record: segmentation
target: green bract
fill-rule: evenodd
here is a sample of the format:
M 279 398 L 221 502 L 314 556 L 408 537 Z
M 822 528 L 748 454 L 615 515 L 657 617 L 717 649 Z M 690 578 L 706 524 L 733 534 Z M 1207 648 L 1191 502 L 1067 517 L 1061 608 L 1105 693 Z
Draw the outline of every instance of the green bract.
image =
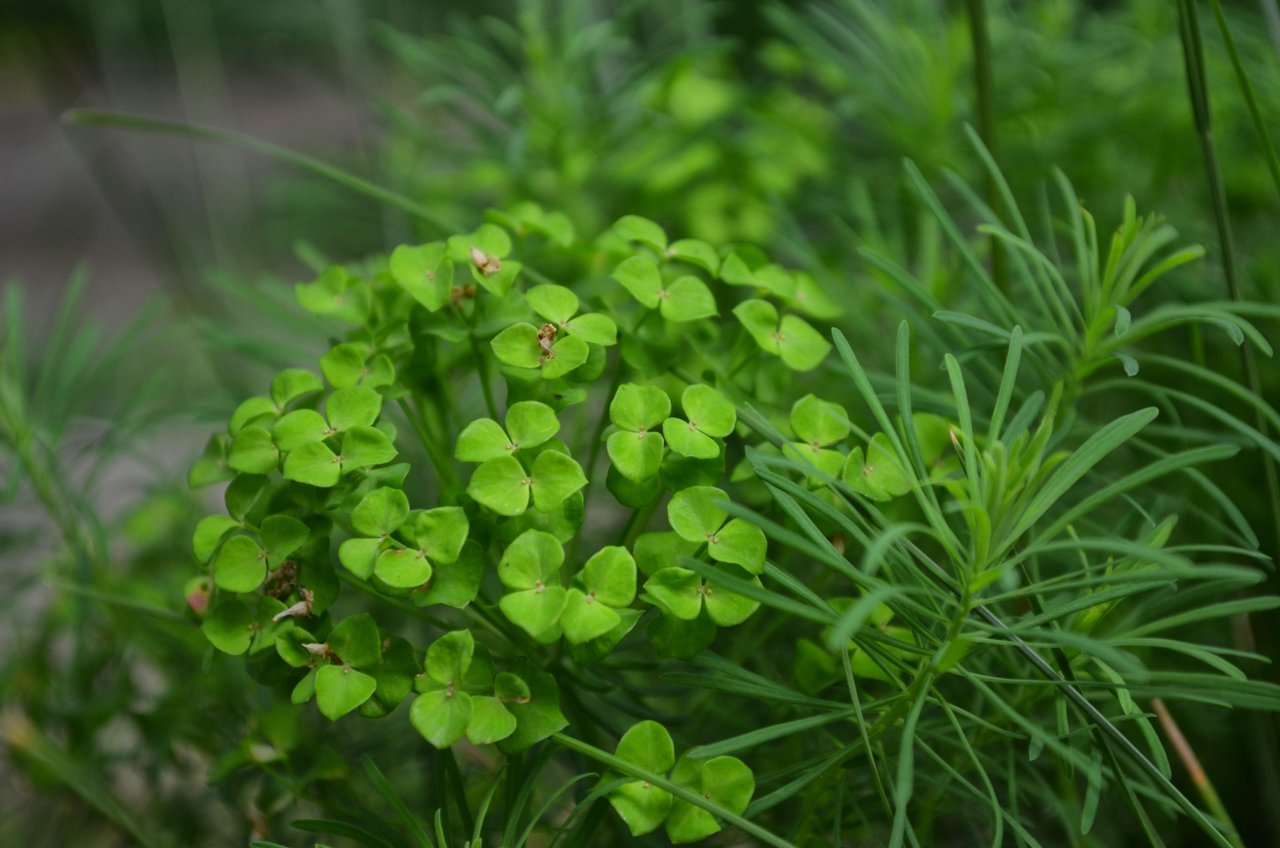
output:
M 720 455 L 721 445 L 715 440 L 728 436 L 734 429 L 736 422 L 736 412 L 732 404 L 717 391 L 707 386 L 694 384 L 686 388 L 681 397 L 681 405 L 686 419 L 668 418 L 663 424 L 663 433 L 671 449 L 684 456 L 700 459 L 711 459 Z
M 668 505 L 668 519 L 674 531 L 686 541 L 707 545 L 707 552 L 715 560 L 738 565 L 754 574 L 763 571 L 767 544 L 763 532 L 742 518 L 728 520 L 728 514 L 717 502 L 728 500 L 725 492 L 714 487 L 696 486 L 677 492 Z
M 608 437 L 607 450 L 611 461 L 620 474 L 631 481 L 645 481 L 657 474 L 662 460 L 664 445 L 663 435 L 653 430 L 667 418 L 671 408 L 670 401 L 666 394 L 657 387 L 623 383 L 618 389 L 609 406 L 610 419 L 620 429 Z
M 817 367 L 831 349 L 831 344 L 809 324 L 799 317 L 792 315 L 779 316 L 776 308 L 766 300 L 753 299 L 743 302 L 734 308 L 734 313 L 762 350 L 780 357 L 787 366 L 798 371 L 808 371 Z

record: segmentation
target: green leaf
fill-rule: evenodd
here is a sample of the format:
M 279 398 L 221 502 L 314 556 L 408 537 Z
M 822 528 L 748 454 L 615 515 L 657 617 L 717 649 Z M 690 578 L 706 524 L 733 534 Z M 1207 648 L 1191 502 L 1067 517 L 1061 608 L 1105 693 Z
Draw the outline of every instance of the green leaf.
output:
M 650 576 L 662 569 L 679 565 L 682 557 L 691 556 L 698 547 L 700 542 L 693 542 L 683 539 L 674 532 L 663 531 L 643 534 L 637 538 L 634 548 L 634 557 L 640 573 Z
M 732 404 L 719 392 L 705 385 L 695 384 L 687 387 L 682 395 L 681 404 L 689 424 L 707 435 L 718 438 L 726 437 L 732 432 L 736 424 L 736 412 Z
M 445 634 L 435 640 L 427 650 L 424 669 L 430 679 L 447 688 L 461 685 L 467 671 L 470 667 L 475 653 L 475 642 L 470 630 L 456 630 Z
M 702 608 L 702 580 L 696 573 L 680 567 L 668 567 L 658 571 L 645 582 L 644 588 L 649 600 L 661 606 L 665 611 L 682 620 L 692 620 L 697 618 Z
M 195 529 L 192 540 L 192 547 L 196 560 L 203 565 L 209 561 L 221 540 L 231 531 L 241 526 L 239 522 L 229 516 L 217 515 L 210 515 L 200 520 Z
M 873 500 L 886 501 L 903 495 L 911 490 L 911 478 L 899 460 L 887 436 L 883 433 L 877 433 L 868 445 L 865 459 L 861 448 L 855 447 L 846 460 L 841 478 L 855 491 Z
M 366 376 L 366 363 L 364 350 L 352 343 L 343 343 L 333 347 L 321 357 L 320 364 L 322 373 L 331 386 L 337 389 L 355 386 Z
M 265 474 L 275 470 L 279 461 L 279 455 L 269 431 L 260 426 L 252 425 L 244 428 L 235 434 L 227 458 L 227 465 L 238 472 L 254 474 Z
M 399 529 L 409 515 L 409 502 L 403 491 L 388 487 L 379 487 L 366 494 L 350 515 L 353 529 L 366 536 L 375 537 L 387 536 Z
M 621 619 L 617 612 L 597 598 L 585 593 L 577 588 L 569 589 L 566 605 L 563 610 L 561 623 L 566 640 L 572 644 L 582 644 L 608 633 L 620 623 Z
M 362 579 L 367 580 L 372 576 L 383 542 L 381 538 L 353 538 L 345 541 L 339 546 L 339 559 L 350 572 Z
M 665 613 L 651 619 L 646 631 L 646 635 L 658 656 L 666 658 L 691 659 L 709 647 L 714 640 L 717 632 L 717 627 L 705 613 L 691 620 L 686 620 Z
M 755 276 L 745 262 L 736 253 L 730 252 L 722 261 L 719 271 L 720 278 L 725 282 L 732 285 L 756 286 Z
M 611 421 L 622 429 L 635 432 L 653 429 L 670 415 L 671 406 L 667 394 L 657 387 L 627 383 L 619 386 L 610 403 L 609 411 Z
M 417 246 L 400 245 L 393 250 L 389 258 L 389 269 L 396 283 L 418 302 L 432 312 L 437 311 L 447 303 L 452 286 L 452 264 L 445 265 L 445 244 L 438 242 Z
M 672 806 L 672 796 L 667 792 L 643 781 L 636 780 L 628 782 L 608 795 L 610 803 L 634 836 L 640 836 L 656 830 L 666 818 Z M 615 754 L 619 759 L 663 776 L 675 764 L 674 748 L 670 735 L 663 726 L 653 721 L 642 721 L 632 726 L 619 741 Z
M 612 607 L 624 607 L 630 605 L 635 598 L 637 573 L 635 558 L 624 546 L 609 546 L 601 549 L 591 556 L 583 567 L 581 578 L 587 592 L 598 600 Z
M 747 808 L 755 789 L 754 774 L 741 760 L 730 756 L 721 756 L 706 760 L 695 760 L 686 755 L 676 765 L 671 776 L 672 782 L 694 791 L 735 815 L 741 815 Z M 681 844 L 700 840 L 719 831 L 721 826 L 709 812 L 681 799 L 675 799 L 666 822 L 666 833 L 673 844 Z
M 763 531 L 742 518 L 734 518 L 718 530 L 708 542 L 708 552 L 712 559 L 722 562 L 737 564 L 752 574 L 758 574 L 764 571 L 767 542 Z
M 228 591 L 240 593 L 250 592 L 258 588 L 266 578 L 267 570 L 266 554 L 260 546 L 249 537 L 244 535 L 230 537 L 222 544 L 215 562 L 214 581 L 217 586 Z
M 720 265 L 720 259 L 714 248 L 709 244 L 703 241 L 695 239 L 680 239 L 670 244 L 666 252 L 669 256 L 699 267 L 713 275 L 718 273 Z
M 831 350 L 832 344 L 803 319 L 793 315 L 786 315 L 782 319 L 779 329 L 779 352 L 784 363 L 794 370 L 807 371 L 817 367 Z
M 330 650 L 342 660 L 343 664 L 358 668 L 370 668 L 378 665 L 382 658 L 381 639 L 376 622 L 369 613 L 362 613 L 344 619 L 334 626 L 327 640 Z
M 527 508 L 530 497 L 531 479 L 519 461 L 511 456 L 503 456 L 485 461 L 473 473 L 467 489 L 467 494 L 479 503 L 500 515 L 513 516 L 523 513 Z
M 317 705 L 321 713 L 331 721 L 335 721 L 360 706 L 374 694 L 377 685 L 374 677 L 349 667 L 334 665 L 324 665 L 317 670 L 315 680 L 315 692 Z
M 288 453 L 285 458 L 283 469 L 283 475 L 285 479 L 323 488 L 328 488 L 337 484 L 341 474 L 340 460 L 324 443 L 313 443 L 304 445 Z
M 312 372 L 303 369 L 292 368 L 285 369 L 278 373 L 271 383 L 270 394 L 272 400 L 278 409 L 282 409 L 291 402 L 303 396 L 324 390 L 324 385 L 320 378 Z
M 706 594 L 704 600 L 708 615 L 715 624 L 727 627 L 737 625 L 748 619 L 760 606 L 759 602 L 716 585 L 711 580 L 712 585 L 705 587 Z M 757 586 L 761 586 L 759 578 L 750 576 L 733 565 L 726 565 L 721 568 L 739 579 L 748 581 Z
M 296 518 L 286 515 L 272 515 L 263 520 L 261 528 L 261 535 L 266 554 L 268 567 L 273 570 L 298 549 L 307 540 L 310 531 L 306 525 Z
M 703 281 L 691 275 L 686 275 L 678 278 L 667 287 L 658 292 L 661 314 L 665 319 L 675 322 L 687 322 L 716 316 L 718 311 L 714 295 Z
M 605 346 L 611 346 L 617 343 L 617 326 L 613 319 L 602 313 L 587 313 L 576 316 L 563 325 L 563 329 L 569 333 L 578 337 L 589 343 Z
M 659 474 L 643 480 L 633 481 L 623 476 L 615 465 L 611 464 L 608 469 L 606 479 L 606 488 L 622 506 L 634 509 L 651 505 L 661 497 L 664 490 L 660 470 Z
M 538 341 L 538 329 L 529 323 L 517 323 L 506 328 L 491 340 L 490 345 L 497 359 L 505 364 L 521 368 L 537 368 L 542 364 L 541 351 Z
M 579 311 L 579 300 L 576 294 L 568 288 L 552 284 L 542 284 L 530 288 L 524 295 L 526 301 L 535 313 L 551 323 L 563 325 Z
M 236 655 L 244 654 L 249 649 L 255 630 L 255 624 L 253 613 L 245 604 L 233 598 L 226 598 L 215 606 L 205 617 L 201 625 L 201 630 L 212 645 L 217 649 L 227 654 Z
M 456 608 L 464 608 L 476 597 L 485 574 L 484 553 L 476 541 L 468 541 L 463 547 L 456 562 L 433 567 L 433 574 L 426 591 L 414 594 L 414 602 L 420 606 L 440 604 Z
M 587 343 L 581 336 L 563 335 L 554 343 L 548 356 L 542 363 L 542 376 L 546 379 L 554 379 L 565 375 L 584 364 L 591 352 Z
M 265 487 L 266 477 L 259 475 L 238 474 L 233 478 L 224 493 L 224 502 L 231 517 L 243 522 L 251 509 L 255 506 Z
M 346 431 L 342 441 L 341 473 L 345 473 L 351 470 L 387 463 L 396 457 L 397 452 L 389 437 L 382 431 L 372 427 L 358 426 Z
M 362 385 L 335 390 L 325 402 L 325 413 L 332 429 L 338 432 L 344 432 L 358 426 L 370 426 L 376 421 L 381 410 L 382 399 L 378 392 Z
M 584 487 L 587 481 L 580 465 L 572 458 L 555 450 L 545 450 L 534 461 L 532 479 L 532 495 L 535 508 L 542 512 L 549 512 L 553 510 L 567 498 Z
M 394 548 L 383 551 L 376 559 L 374 574 L 387 585 L 398 588 L 415 588 L 427 583 L 433 572 L 432 563 L 418 551 L 400 548 Z
M 663 437 L 672 450 L 681 455 L 696 459 L 713 459 L 719 456 L 721 451 L 720 445 L 716 440 L 702 432 L 692 423 L 673 417 L 667 419 L 663 424 Z
M 239 404 L 233 412 L 228 424 L 228 433 L 233 436 L 245 427 L 260 419 L 277 415 L 278 411 L 274 403 L 270 398 L 263 396 L 256 396 L 247 399 Z
M 779 342 L 779 320 L 776 308 L 769 302 L 758 299 L 749 299 L 737 305 L 732 311 L 761 349 L 776 355 L 780 353 Z
M 539 530 L 526 530 L 507 547 L 498 565 L 498 576 L 504 586 L 511 589 L 535 589 L 540 584 L 558 584 L 558 573 L 565 556 L 562 544 L 552 534 Z
M 554 677 L 548 673 L 527 665 L 518 668 L 519 676 L 528 683 L 530 694 L 526 702 L 512 701 L 506 702 L 507 709 L 517 718 L 517 730 L 499 744 L 500 749 L 509 754 L 523 750 L 561 730 L 568 724 L 559 707 L 558 691 Z
M 441 689 L 419 695 L 413 702 L 410 709 L 410 723 L 430 744 L 439 749 L 448 748 L 465 734 L 471 718 L 473 700 L 464 692 Z
M 661 272 L 655 260 L 648 256 L 638 255 L 623 260 L 614 270 L 612 278 L 623 286 L 638 301 L 648 309 L 658 308 L 661 300 L 660 293 L 663 287 Z
M 716 500 L 727 500 L 727 495 L 722 489 L 706 486 L 696 486 L 679 491 L 672 498 L 668 505 L 668 519 L 672 529 L 684 539 L 700 544 L 708 541 L 723 525 L 727 517 L 727 512 L 715 504 Z
M 658 473 L 663 456 L 664 442 L 663 436 L 655 432 L 640 433 L 627 430 L 620 430 L 607 437 L 606 448 L 611 462 L 621 475 L 631 481 L 640 482 L 651 479 Z
M 515 731 L 517 723 L 514 715 L 496 698 L 484 696 L 473 696 L 471 716 L 466 731 L 467 738 L 475 745 L 490 744 L 507 738 Z
M 513 452 L 517 447 L 498 423 L 487 417 L 470 422 L 459 434 L 454 455 L 460 462 L 481 463 L 491 459 L 506 456 Z
M 535 401 L 522 401 L 511 405 L 508 410 L 506 420 L 507 431 L 515 448 L 530 448 L 543 444 L 554 436 L 560 430 L 560 424 L 553 409 L 545 404 Z
M 613 229 L 618 235 L 627 240 L 640 242 L 649 246 L 655 250 L 661 252 L 668 246 L 667 237 L 664 230 L 656 223 L 649 219 L 634 215 L 626 215 L 613 224 Z
M 499 606 L 505 616 L 513 623 L 519 626 L 532 636 L 536 637 L 552 629 L 558 622 L 567 602 L 568 594 L 561 586 L 543 586 L 543 587 L 514 592 L 504 595 L 499 602 Z
M 318 412 L 308 409 L 301 409 L 286 414 L 277 421 L 272 431 L 272 437 L 277 448 L 282 452 L 288 453 L 308 444 L 319 443 L 334 432 L 326 421 Z
M 467 539 L 469 531 L 469 522 L 463 509 L 459 507 L 438 507 L 417 513 L 413 520 L 414 537 L 422 553 L 428 556 L 435 562 L 447 564 L 456 562 Z
M 335 265 L 328 268 L 312 283 L 295 285 L 295 294 L 300 307 L 313 314 L 333 316 L 352 324 L 361 324 L 368 313 L 370 302 L 368 287 L 361 281 L 351 276 L 345 269 Z
M 798 439 L 815 447 L 825 447 L 845 439 L 850 431 L 847 412 L 841 405 L 821 400 L 812 394 L 808 394 L 793 405 L 790 415 L 791 426 Z

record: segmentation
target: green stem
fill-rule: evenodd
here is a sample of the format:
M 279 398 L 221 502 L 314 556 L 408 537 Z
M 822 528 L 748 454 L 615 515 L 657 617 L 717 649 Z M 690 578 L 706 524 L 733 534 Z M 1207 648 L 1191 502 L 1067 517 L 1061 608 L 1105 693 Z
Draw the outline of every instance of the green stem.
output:
M 994 89 L 991 46 L 984 0 L 966 0 L 971 44 L 974 58 L 974 77 L 977 105 L 978 132 L 993 161 L 998 161 L 995 126 Z M 997 288 L 1002 292 L 1006 291 L 1005 271 L 999 239 L 991 237 L 992 278 Z M 991 209 L 996 210 L 999 192 L 994 173 L 988 171 L 985 182 L 986 201 Z
M 474 326 L 469 333 L 469 341 L 479 377 L 486 406 L 490 417 L 496 421 L 500 420 L 491 383 L 491 379 L 488 368 L 488 359 L 484 356 L 474 332 Z
M 437 473 L 443 488 L 456 488 L 458 484 L 457 476 L 447 456 L 441 452 L 439 441 L 429 433 L 421 414 L 413 409 L 406 400 L 400 398 L 398 402 L 406 418 L 424 446 L 430 460 Z

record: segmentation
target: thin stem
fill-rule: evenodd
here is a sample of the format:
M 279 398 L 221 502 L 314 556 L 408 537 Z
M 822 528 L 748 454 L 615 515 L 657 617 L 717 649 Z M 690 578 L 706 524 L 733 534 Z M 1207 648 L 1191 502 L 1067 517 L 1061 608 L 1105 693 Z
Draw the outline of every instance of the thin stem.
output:
M 1192 781 L 1204 800 L 1210 812 L 1221 820 L 1228 828 L 1227 836 L 1236 848 L 1244 848 L 1236 827 L 1229 813 L 1223 804 L 1212 782 L 1203 769 L 1194 751 L 1189 744 L 1162 699 L 1154 698 L 1152 702 L 1153 707 L 1165 732 L 1187 771 Z
M 458 484 L 457 476 L 447 456 L 441 452 L 439 441 L 428 432 L 425 423 L 421 414 L 413 409 L 406 400 L 400 399 L 398 403 L 407 419 L 422 443 L 435 470 L 445 488 L 456 488 Z
M 998 161 L 995 126 L 994 89 L 991 46 L 984 0 L 966 0 L 971 43 L 974 59 L 974 79 L 977 103 L 978 132 L 993 161 Z M 999 291 L 1006 291 L 1005 273 L 999 241 L 993 236 L 991 240 L 992 277 Z M 999 193 L 994 174 L 987 172 L 985 191 L 988 206 L 995 210 Z

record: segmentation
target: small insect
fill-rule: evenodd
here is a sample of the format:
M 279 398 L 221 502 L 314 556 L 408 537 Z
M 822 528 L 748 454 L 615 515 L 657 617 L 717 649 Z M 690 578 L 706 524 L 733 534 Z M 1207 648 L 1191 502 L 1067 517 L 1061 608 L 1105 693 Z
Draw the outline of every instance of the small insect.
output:
M 502 266 L 500 258 L 496 256 L 487 254 L 474 246 L 470 246 L 470 252 L 472 260 L 477 269 L 486 277 L 491 276 L 499 272 Z
M 558 330 L 555 324 L 549 323 L 545 323 L 539 329 L 537 335 L 538 344 L 541 350 L 541 360 L 544 361 L 554 358 L 554 354 L 552 346 L 557 334 Z

